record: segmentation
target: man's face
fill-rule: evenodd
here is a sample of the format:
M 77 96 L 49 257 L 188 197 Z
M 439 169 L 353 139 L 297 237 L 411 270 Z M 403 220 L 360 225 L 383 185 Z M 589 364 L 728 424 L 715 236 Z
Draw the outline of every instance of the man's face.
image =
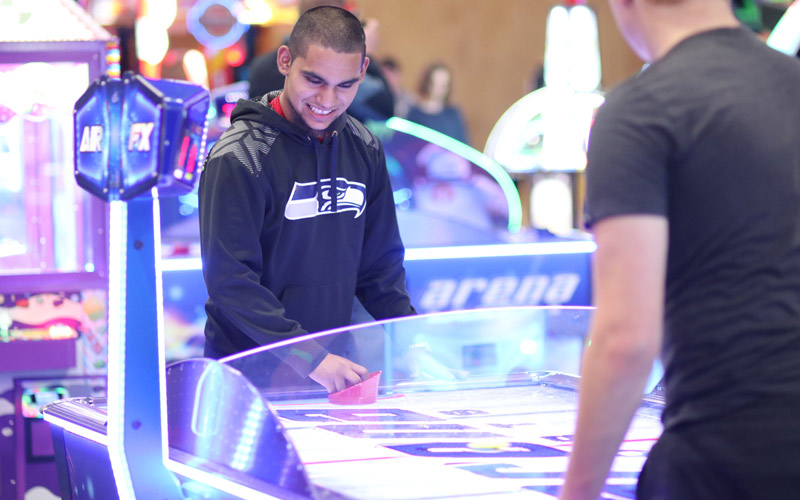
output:
M 633 0 L 608 0 L 609 6 L 618 28 L 621 34 L 629 46 L 643 61 L 650 62 L 652 58 L 646 45 L 643 36 L 640 19 L 639 6 L 637 2 Z
M 313 131 L 324 133 L 338 117 L 344 114 L 356 95 L 359 83 L 363 80 L 369 59 L 362 60 L 362 53 L 341 53 L 320 45 L 310 44 L 304 56 L 293 57 L 286 46 L 280 47 L 278 53 L 278 67 L 281 73 L 286 76 L 281 102 L 288 119 L 293 123 L 307 127 Z

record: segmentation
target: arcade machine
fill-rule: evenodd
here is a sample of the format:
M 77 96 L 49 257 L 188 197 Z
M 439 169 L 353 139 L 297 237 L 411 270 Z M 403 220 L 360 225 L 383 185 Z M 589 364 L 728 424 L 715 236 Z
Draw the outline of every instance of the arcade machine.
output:
M 162 198 L 160 202 L 162 255 L 165 259 L 163 280 L 164 294 L 164 318 L 167 335 L 166 351 L 168 360 L 184 359 L 203 354 L 206 290 L 199 264 L 198 184 L 190 192 Z M 216 141 L 230 125 L 231 113 L 238 99 L 248 99 L 248 81 L 242 81 L 210 90 L 210 101 L 206 151 L 210 151 Z
M 555 499 L 562 484 L 577 417 L 577 377 L 567 373 L 576 371 L 584 336 L 592 312 L 590 308 L 528 306 L 433 313 L 333 330 L 241 353 L 218 361 L 198 358 L 168 365 L 161 389 L 166 396 L 162 409 L 163 455 L 151 454 L 149 465 L 129 474 L 134 485 L 156 469 L 172 475 L 170 491 L 151 490 L 147 493 L 173 499 L 326 499 L 401 500 L 438 498 L 515 499 Z M 78 398 L 52 403 L 43 409 L 59 448 L 72 467 L 63 467 L 62 482 L 73 498 L 133 498 L 109 462 L 114 427 L 110 392 L 109 399 Z M 638 474 L 661 431 L 662 394 L 657 390 L 646 394 L 612 466 L 602 498 L 634 499 Z M 295 374 L 312 345 L 347 345 L 348 355 L 371 371 L 368 380 L 331 394 Z M 452 349 L 461 338 L 471 339 L 473 349 Z M 545 356 L 558 351 L 572 356 Z M 94 495 L 87 494 L 88 484 L 94 485 Z M 518 343 L 519 332 L 524 332 L 525 342 Z M 130 384 L 142 383 L 143 373 Z M 131 449 L 127 460 L 137 460 Z M 115 482 L 107 478 L 113 469 Z
M 477 498 L 555 498 L 563 478 L 576 415 L 575 377 L 562 373 L 576 371 L 575 358 L 542 356 L 557 349 L 578 354 L 592 312 L 590 308 L 528 306 L 433 313 L 323 332 L 216 360 L 193 359 L 148 371 L 136 363 L 147 360 L 136 347 L 147 344 L 153 358 L 160 357 L 157 329 L 141 329 L 136 342 L 118 350 L 110 363 L 113 372 L 122 364 L 140 371 L 127 374 L 128 389 L 136 389 L 149 414 L 138 412 L 133 420 L 119 410 L 121 397 L 110 387 L 109 399 L 81 398 L 57 401 L 44 408 L 62 458 L 68 457 L 72 467 L 62 469 L 61 482 L 70 498 L 134 498 L 130 484 L 154 483 L 147 498 L 356 499 Z M 659 418 L 664 398 L 657 388 L 645 395 L 611 470 L 602 498 L 634 498 L 635 481 L 650 449 L 661 431 Z M 295 368 L 311 344 L 358 346 L 350 353 L 372 373 L 368 380 L 330 395 L 297 379 Z M 130 450 L 129 469 L 112 465 L 121 450 L 119 432 L 123 428 L 136 433 L 160 434 L 149 450 Z M 475 348 L 452 349 L 454 337 L 467 337 Z M 149 295 L 158 295 L 157 280 L 153 277 Z M 499 337 L 494 349 L 479 346 Z M 522 332 L 526 339 L 521 342 L 508 332 Z M 499 359 L 514 359 L 511 370 Z M 150 450 L 150 459 L 135 460 Z M 155 244 L 148 251 L 158 260 Z M 158 307 L 146 311 L 157 317 Z M 380 341 L 375 348 L 376 330 Z
M 159 195 L 172 189 L 191 190 L 204 146 L 204 122 L 209 98 L 195 86 L 124 75 L 122 80 L 101 78 L 76 103 L 75 128 L 89 138 L 76 155 L 76 178 L 82 187 L 110 202 L 109 343 L 108 398 L 82 397 L 52 402 L 42 410 L 52 429 L 63 498 L 208 498 L 288 499 L 341 498 L 430 498 L 431 491 L 444 498 L 480 494 L 487 498 L 552 497 L 562 479 L 576 411 L 575 378 L 560 372 L 576 372 L 592 309 L 584 307 L 524 307 L 433 313 L 313 334 L 220 360 L 193 359 L 166 366 L 161 309 Z M 656 394 L 647 397 L 615 466 L 607 491 L 623 498 L 632 498 L 635 476 L 660 429 L 661 398 Z M 322 345 L 347 355 L 373 372 L 369 380 L 329 395 L 299 375 L 312 347 Z
M 183 82 L 164 80 L 151 81 L 128 72 L 120 78 L 102 77 L 94 82 L 76 102 L 74 111 L 75 149 L 74 172 L 78 184 L 97 198 L 109 202 L 110 228 L 107 242 L 109 250 L 109 369 L 108 374 L 109 404 L 103 413 L 108 415 L 108 452 L 96 467 L 78 471 L 87 479 L 74 488 L 65 485 L 67 475 L 80 460 L 80 452 L 72 453 L 68 439 L 54 439 L 54 448 L 59 459 L 59 479 L 63 498 L 93 496 L 110 482 L 123 498 L 156 498 L 155 493 L 174 499 L 172 479 L 148 464 L 160 461 L 160 446 L 151 446 L 152 441 L 160 442 L 161 427 L 159 408 L 163 400 L 159 389 L 164 363 L 162 328 L 159 211 L 158 196 L 190 192 L 197 181 L 205 150 L 208 92 L 203 88 Z
M 496 161 L 464 144 L 430 129 L 394 116 L 386 122 L 386 129 L 376 131 L 384 146 L 396 201 L 398 221 L 406 250 L 407 288 L 417 309 L 424 312 L 519 305 L 590 305 L 589 255 L 595 248 L 593 241 L 582 235 L 559 237 L 547 231 L 522 228 L 522 204 L 511 177 Z
M 93 79 L 119 71 L 119 53 L 115 40 L 71 0 L 42 0 L 35 2 L 13 0 L 0 3 L 0 123 L 0 314 L 0 500 L 53 498 L 58 489 L 52 441 L 39 410 L 47 402 L 68 397 L 105 395 L 106 352 L 107 252 L 104 240 L 107 229 L 106 207 L 79 189 L 73 181 L 74 140 L 72 122 L 72 106 Z
M 406 248 L 407 287 L 416 308 L 421 312 L 515 305 L 590 305 L 589 256 L 595 244 L 586 237 L 562 238 L 543 231 L 522 230 L 520 200 L 510 176 L 498 163 L 475 149 L 430 129 L 399 118 L 393 118 L 384 123 L 371 123 L 372 129 L 382 142 L 393 187 L 400 231 Z M 168 359 L 181 359 L 202 354 L 206 296 L 199 255 L 199 229 L 195 196 L 193 206 L 181 205 L 181 216 L 162 213 L 164 260 L 164 312 L 168 336 Z M 211 100 L 219 103 L 216 120 L 225 119 L 221 111 L 241 89 L 232 87 Z M 367 321 L 371 318 L 357 305 L 353 322 Z M 211 123 L 208 130 L 222 128 Z M 167 226 L 163 220 L 175 221 Z
M 498 162 L 517 179 L 520 192 L 526 202 L 526 211 L 532 226 L 549 230 L 559 235 L 569 235 L 582 226 L 583 171 L 586 165 L 586 153 L 589 131 L 595 111 L 605 101 L 600 91 L 601 73 L 596 14 L 583 0 L 569 0 L 550 9 L 547 20 L 544 68 L 545 86 L 525 96 L 510 107 L 501 117 L 488 137 L 484 152 Z

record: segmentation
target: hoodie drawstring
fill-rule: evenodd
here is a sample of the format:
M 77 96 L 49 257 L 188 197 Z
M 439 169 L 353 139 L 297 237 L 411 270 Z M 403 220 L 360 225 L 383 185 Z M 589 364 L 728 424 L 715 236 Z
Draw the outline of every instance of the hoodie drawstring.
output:
M 320 195 L 322 190 L 321 184 L 322 166 L 322 160 L 319 141 L 314 138 L 309 137 L 313 144 L 316 158 L 316 182 L 315 187 L 317 199 L 321 199 Z M 324 198 L 323 201 L 324 204 Z
M 331 199 L 331 213 L 336 213 L 338 206 L 338 185 L 337 181 L 338 173 L 338 150 L 339 146 L 338 131 L 333 131 L 332 136 L 332 143 L 330 161 L 329 195 Z M 318 199 L 322 190 L 321 182 L 323 169 L 320 142 L 310 137 L 313 142 L 316 156 L 316 190 Z
M 330 171 L 331 175 L 330 184 L 330 189 L 332 205 L 332 213 L 337 213 L 338 189 L 338 174 L 337 169 L 338 165 L 339 131 L 333 131 L 332 136 L 331 160 L 330 161 L 331 167 Z

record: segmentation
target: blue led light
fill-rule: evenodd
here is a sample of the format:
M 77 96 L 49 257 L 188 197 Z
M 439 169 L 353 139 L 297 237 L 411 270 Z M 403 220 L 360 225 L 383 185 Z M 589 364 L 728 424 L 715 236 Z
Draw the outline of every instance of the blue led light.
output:
M 194 467 L 180 463 L 174 460 L 169 459 L 164 462 L 167 469 L 184 477 L 194 480 L 218 490 L 232 495 L 239 498 L 245 498 L 255 500 L 281 500 L 278 498 L 242 485 L 216 474 L 208 473 Z
M 407 248 L 405 254 L 405 261 L 424 260 L 447 260 L 452 259 L 544 255 L 577 254 L 593 253 L 596 249 L 596 243 L 591 240 L 581 240 L 577 241 L 560 241 L 531 243 L 463 246 L 434 247 L 424 248 Z M 202 269 L 202 260 L 198 258 L 173 258 L 162 261 L 162 271 L 189 271 Z
M 406 249 L 405 261 L 422 260 L 437 260 L 471 258 L 501 257 L 535 255 L 549 255 L 591 253 L 596 250 L 596 244 L 590 240 L 583 241 L 562 241 L 516 244 L 509 244 L 441 247 L 419 248 Z
M 200 43 L 209 48 L 216 50 L 221 50 L 227 48 L 236 43 L 249 28 L 249 25 L 243 24 L 235 20 L 229 30 L 225 33 L 221 35 L 214 35 L 202 24 L 201 19 L 205 12 L 214 5 L 218 5 L 228 10 L 234 20 L 233 11 L 237 2 L 233 0 L 200 0 L 191 7 L 188 12 L 186 18 L 187 27 L 189 31 Z
M 49 413 L 44 413 L 43 417 L 45 421 L 68 432 L 89 440 L 104 446 L 107 446 L 107 436 L 98 432 L 90 430 L 77 424 L 55 416 Z
M 109 456 L 118 493 L 121 499 L 135 498 L 129 466 L 124 451 L 125 369 L 126 297 L 127 229 L 127 204 L 121 201 L 111 201 L 110 206 L 109 243 L 109 291 L 108 302 L 109 308 L 108 331 L 108 418 L 107 431 Z

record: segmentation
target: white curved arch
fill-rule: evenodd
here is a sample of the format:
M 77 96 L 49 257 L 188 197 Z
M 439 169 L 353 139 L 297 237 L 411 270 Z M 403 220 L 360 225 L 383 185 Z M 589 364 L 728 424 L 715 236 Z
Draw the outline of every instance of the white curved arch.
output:
M 800 49 L 800 0 L 797 0 L 788 8 L 775 27 L 772 31 L 767 41 L 767 45 L 779 51 L 793 56 L 797 54 Z

